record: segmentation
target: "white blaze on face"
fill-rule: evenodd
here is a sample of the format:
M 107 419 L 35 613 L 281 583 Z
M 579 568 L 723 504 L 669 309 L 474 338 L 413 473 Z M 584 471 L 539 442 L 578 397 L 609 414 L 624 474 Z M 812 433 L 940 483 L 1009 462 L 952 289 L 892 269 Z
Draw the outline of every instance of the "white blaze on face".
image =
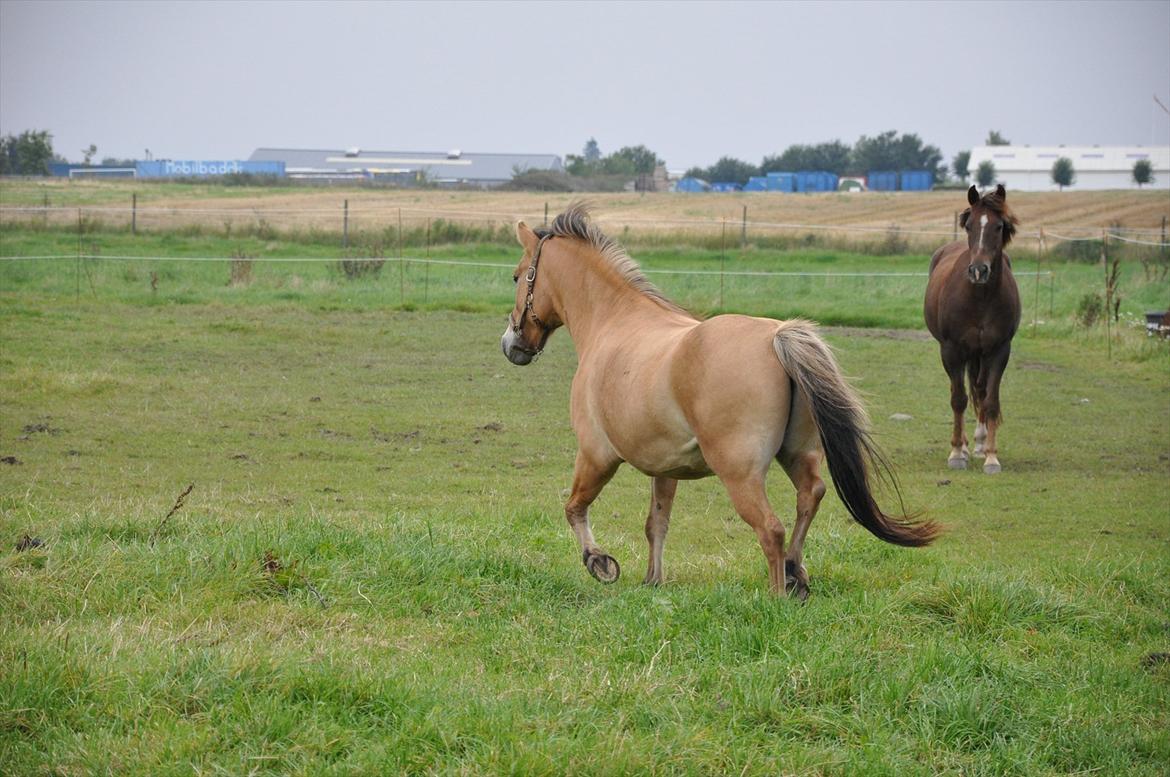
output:
M 987 215 L 983 214 L 980 218 L 979 237 L 977 252 L 982 252 L 984 236 L 989 219 Z

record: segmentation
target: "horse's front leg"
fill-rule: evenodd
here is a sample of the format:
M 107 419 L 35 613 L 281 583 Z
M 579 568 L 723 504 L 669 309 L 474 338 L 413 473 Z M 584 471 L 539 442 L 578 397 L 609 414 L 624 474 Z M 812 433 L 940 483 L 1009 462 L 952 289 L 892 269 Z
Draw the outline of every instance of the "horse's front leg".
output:
M 968 401 L 963 379 L 964 361 L 962 354 L 955 347 L 944 345 L 942 349 L 942 361 L 950 379 L 951 387 L 951 406 L 953 413 L 953 423 L 951 439 L 951 451 L 948 458 L 948 468 L 953 469 L 966 469 L 969 455 L 964 427 L 964 415 Z
M 588 513 L 589 507 L 612 477 L 620 464 L 620 460 L 597 461 L 583 450 L 579 450 L 575 462 L 573 482 L 570 496 L 565 506 L 566 517 L 578 540 L 582 553 L 583 562 L 590 574 L 602 583 L 612 583 L 620 577 L 620 567 L 617 561 L 607 554 L 596 544 L 589 524 Z
M 665 537 L 668 530 L 672 506 L 677 487 L 678 480 L 654 476 L 652 483 L 650 507 L 645 526 L 645 532 L 649 546 L 648 571 L 643 582 L 647 585 L 659 585 L 663 582 L 662 559 Z

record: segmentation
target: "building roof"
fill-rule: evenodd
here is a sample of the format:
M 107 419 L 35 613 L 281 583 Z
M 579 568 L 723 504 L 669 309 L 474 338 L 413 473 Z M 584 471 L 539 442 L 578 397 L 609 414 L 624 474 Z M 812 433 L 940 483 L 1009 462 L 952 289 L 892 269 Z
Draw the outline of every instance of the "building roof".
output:
M 306 175 L 327 176 L 331 174 L 352 176 L 372 174 L 401 175 L 423 173 L 430 181 L 441 182 L 483 184 L 501 183 L 511 180 L 517 171 L 536 170 L 561 171 L 563 167 L 561 157 L 553 154 L 524 154 L 465 152 L 456 151 L 444 152 L 382 151 L 355 149 L 297 149 L 259 148 L 249 157 L 250 161 L 284 161 L 289 176 Z
M 981 161 L 990 160 L 999 173 L 1049 171 L 1056 160 L 1062 157 L 1070 159 L 1078 172 L 1104 171 L 1128 173 L 1139 159 L 1148 159 L 1155 171 L 1170 169 L 1170 146 L 977 146 L 972 149 L 968 168 L 974 170 Z

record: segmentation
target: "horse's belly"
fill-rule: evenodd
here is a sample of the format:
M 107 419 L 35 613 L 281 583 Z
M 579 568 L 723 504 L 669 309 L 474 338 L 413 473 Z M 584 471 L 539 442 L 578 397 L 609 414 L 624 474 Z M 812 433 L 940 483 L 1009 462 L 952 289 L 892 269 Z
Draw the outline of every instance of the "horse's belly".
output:
M 646 475 L 679 479 L 695 479 L 710 476 L 712 472 L 703 456 L 696 439 L 692 437 L 684 441 L 674 441 L 660 440 L 624 457 L 625 461 Z

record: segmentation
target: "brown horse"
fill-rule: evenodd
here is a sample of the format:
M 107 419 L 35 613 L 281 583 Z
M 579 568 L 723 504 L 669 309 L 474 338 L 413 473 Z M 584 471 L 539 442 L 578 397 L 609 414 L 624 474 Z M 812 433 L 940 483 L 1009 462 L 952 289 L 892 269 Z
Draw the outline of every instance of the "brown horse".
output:
M 996 433 L 1002 420 L 1000 405 L 1000 385 L 1021 316 L 1020 298 L 1008 257 L 1003 250 L 1015 233 L 1018 221 L 1006 205 L 1006 190 L 1000 184 L 993 193 L 981 196 L 973 185 L 968 192 L 969 208 L 962 213 L 960 223 L 967 232 L 967 241 L 956 241 L 939 248 L 932 257 L 924 307 L 926 326 L 940 345 L 942 363 L 951 380 L 951 405 L 954 416 L 948 467 L 965 470 L 969 456 L 963 416 L 969 400 L 964 388 L 964 369 L 967 373 L 971 398 L 977 417 L 975 456 L 985 455 L 984 473 L 1000 473 Z
M 922 546 L 934 539 L 940 529 L 933 523 L 890 517 L 878 507 L 870 490 L 870 464 L 878 456 L 866 431 L 866 413 L 812 324 L 798 320 L 784 322 L 738 315 L 723 315 L 702 321 L 668 300 L 650 284 L 621 247 L 589 222 L 586 208 L 578 203 L 556 217 L 550 229 L 534 231 L 520 221 L 516 233 L 524 252 L 515 272 L 516 300 L 500 344 L 512 364 L 527 365 L 540 353 L 553 329 L 567 326 L 579 356 L 571 393 L 571 421 L 579 442 L 566 517 L 578 540 L 586 568 L 598 581 L 614 582 L 621 567 L 594 542 L 587 510 L 623 461 L 653 478 L 645 533 L 650 546 L 646 585 L 662 582 L 662 552 L 678 480 L 716 475 L 722 480 L 739 515 L 754 529 L 767 560 L 772 591 L 808 596 L 808 576 L 802 562 L 803 540 L 826 489 L 819 472 L 822 458 L 827 458 L 836 491 L 853 517 L 877 537 L 899 545 Z M 774 458 L 782 466 L 797 490 L 795 529 L 785 553 L 785 531 L 766 498 L 765 477 Z

